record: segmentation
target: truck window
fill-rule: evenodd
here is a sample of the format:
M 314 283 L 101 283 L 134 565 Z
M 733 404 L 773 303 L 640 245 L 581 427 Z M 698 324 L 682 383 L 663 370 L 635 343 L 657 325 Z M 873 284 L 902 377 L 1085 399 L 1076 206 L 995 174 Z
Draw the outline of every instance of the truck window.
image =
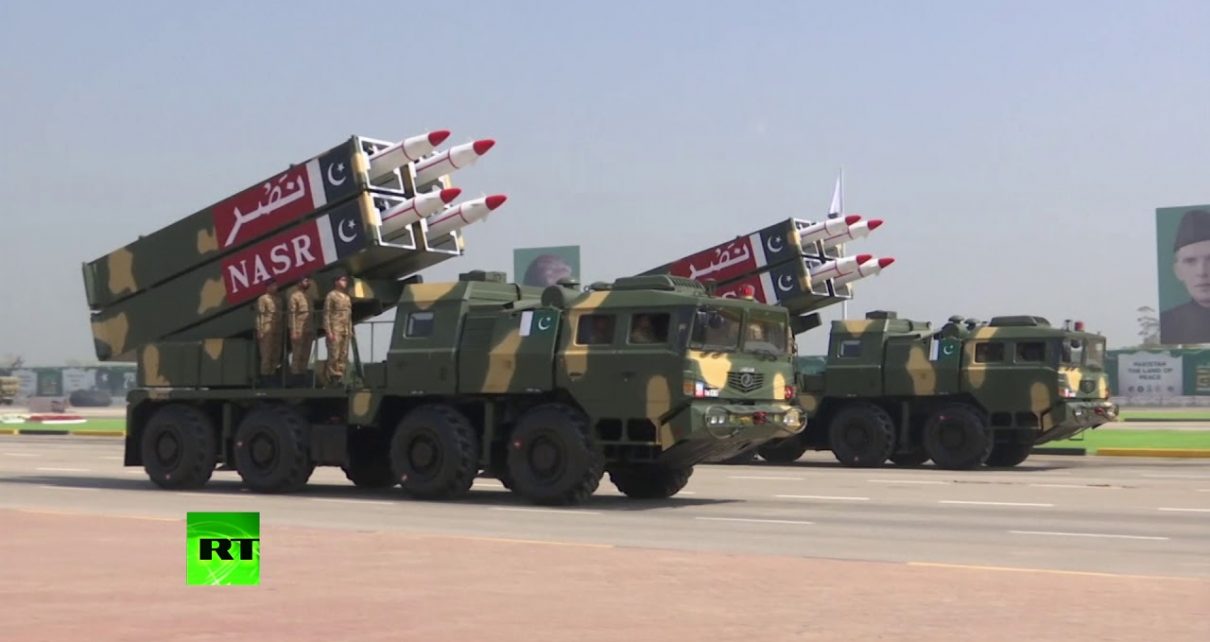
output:
M 1036 363 L 1045 361 L 1045 343 L 1041 342 L 1018 342 L 1016 345 L 1016 362 L 1021 363 Z
M 698 310 L 694 320 L 691 335 L 690 346 L 697 349 L 727 351 L 736 349 L 739 343 L 741 326 L 742 311 L 730 308 L 707 307 Z
M 433 325 L 434 313 L 430 311 L 409 312 L 405 328 L 405 336 L 409 338 L 426 337 L 432 335 Z
M 1060 349 L 1061 361 L 1063 365 L 1079 367 L 1083 365 L 1084 353 L 1084 345 L 1081 340 L 1073 338 L 1066 338 L 1060 341 Z
M 1105 350 L 1104 342 L 1100 341 L 1089 341 L 1087 345 L 1085 356 L 1085 366 L 1094 369 L 1103 369 L 1104 354 Z
M 1004 344 L 1000 342 L 982 342 L 975 345 L 975 362 L 980 363 L 988 363 L 1003 362 L 1005 353 Z
M 789 336 L 784 318 L 763 313 L 751 312 L 749 319 L 744 331 L 744 338 L 743 351 L 750 352 L 772 354 L 776 356 L 782 356 L 786 354 Z
M 862 350 L 862 342 L 859 340 L 842 340 L 838 348 L 837 356 L 843 358 L 857 358 L 861 356 Z
M 577 327 L 576 343 L 580 345 L 599 345 L 612 343 L 614 334 L 614 316 L 606 314 L 589 314 L 580 317 Z
M 629 336 L 629 344 L 662 344 L 667 342 L 670 315 L 666 313 L 641 313 L 632 315 Z

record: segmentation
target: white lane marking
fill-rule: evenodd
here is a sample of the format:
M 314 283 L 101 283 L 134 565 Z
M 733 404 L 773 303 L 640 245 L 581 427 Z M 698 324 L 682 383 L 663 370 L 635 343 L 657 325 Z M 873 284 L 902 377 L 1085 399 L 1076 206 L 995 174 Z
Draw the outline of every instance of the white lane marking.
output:
M 123 471 L 126 474 L 145 474 L 145 470 L 138 468 L 131 468 Z
M 1115 534 L 1093 533 L 1060 532 L 1044 531 L 1030 531 L 1010 530 L 1009 533 L 1023 535 L 1056 536 L 1083 537 L 1144 540 L 1156 540 L 1165 541 L 1171 539 L 1167 537 L 1151 536 L 1140 536 Z
M 1210 475 L 1203 475 L 1179 473 L 1145 473 L 1140 476 L 1147 478 L 1166 479 L 1210 479 Z
M 311 501 L 335 503 L 341 503 L 355 505 L 385 505 L 390 506 L 395 505 L 395 502 L 384 501 L 380 500 L 360 500 L 350 499 L 328 498 L 309 498 Z
M 1054 504 L 1050 503 L 1007 502 L 983 501 L 953 500 L 940 500 L 937 502 L 941 504 L 962 505 L 1002 506 L 1015 507 L 1054 507 Z
M 692 491 L 681 491 L 677 494 L 680 495 L 696 495 L 696 492 Z
M 1210 492 L 1210 488 L 1206 488 L 1208 489 L 1197 489 L 1197 492 Z
M 1158 508 L 1159 511 L 1180 512 L 1203 512 L 1210 513 L 1210 508 L 1196 508 L 1174 507 L 1162 507 Z
M 696 516 L 695 519 L 700 520 L 757 523 L 790 524 L 801 525 L 811 525 L 815 522 L 805 521 L 766 519 L 744 518 L 710 517 Z
M 1046 483 L 1031 483 L 1030 487 L 1049 488 L 1061 488 L 1090 489 L 1120 489 L 1123 487 L 1117 486 L 1100 486 L 1076 484 Z
M 519 508 L 521 507 L 489 507 L 493 510 L 499 511 L 520 512 L 547 513 L 570 515 L 599 515 L 599 512 L 574 509 L 561 510 L 557 509 Z
M 805 478 L 790 476 L 729 476 L 728 479 L 745 480 L 760 480 L 783 481 L 803 481 Z
M 937 480 L 920 480 L 898 479 L 868 479 L 867 481 L 871 483 L 909 484 L 923 484 L 940 485 L 947 484 L 947 481 Z
M 775 496 L 776 498 L 791 499 L 806 499 L 825 500 L 848 501 L 869 501 L 870 497 L 848 496 L 806 495 L 780 494 Z
M 63 486 L 43 485 L 38 485 L 39 488 L 58 490 L 88 491 L 96 491 L 100 489 L 95 488 L 77 487 Z
M 78 468 L 54 467 L 38 467 L 34 470 L 46 472 L 90 472 L 90 469 Z
M 500 482 L 496 480 L 476 480 L 473 485 L 474 486 L 486 487 L 493 488 L 504 488 L 504 485 Z
M 7 456 L 16 457 L 38 457 L 39 455 L 35 453 L 3 453 Z

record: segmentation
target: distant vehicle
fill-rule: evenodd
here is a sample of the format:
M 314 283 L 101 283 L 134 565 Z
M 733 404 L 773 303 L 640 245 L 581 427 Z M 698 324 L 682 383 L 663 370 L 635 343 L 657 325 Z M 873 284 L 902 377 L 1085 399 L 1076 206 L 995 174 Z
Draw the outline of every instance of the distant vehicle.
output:
M 894 312 L 870 312 L 865 319 L 832 322 L 826 366 L 821 374 L 798 373 L 799 403 L 809 417 L 806 429 L 794 437 L 768 442 L 756 450 L 764 460 L 776 463 L 794 462 L 808 450 L 829 450 L 846 466 L 879 466 L 888 460 L 899 465 L 920 465 L 931 459 L 936 466 L 948 469 L 969 469 L 981 466 L 1014 466 L 1026 460 L 1036 445 L 1067 438 L 1117 419 L 1118 407 L 1109 400 L 1108 378 L 1104 368 L 1105 338 L 1084 331 L 1082 322 L 1069 327 L 1054 327 L 1044 318 L 1033 316 L 1001 316 L 984 323 L 953 317 L 938 331 L 928 323 L 897 318 Z

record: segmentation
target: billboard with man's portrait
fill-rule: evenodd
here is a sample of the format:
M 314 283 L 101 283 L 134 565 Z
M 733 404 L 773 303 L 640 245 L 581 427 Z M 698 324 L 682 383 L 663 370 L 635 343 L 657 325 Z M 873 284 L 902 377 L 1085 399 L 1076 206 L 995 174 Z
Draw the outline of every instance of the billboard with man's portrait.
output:
M 1210 343 L 1210 205 L 1161 208 L 1156 209 L 1157 252 L 1159 283 L 1160 343 L 1167 345 Z
M 580 281 L 580 246 L 559 246 L 559 247 L 521 248 L 514 250 L 514 279 L 518 284 L 543 287 L 556 284 L 562 279 L 566 278 Z

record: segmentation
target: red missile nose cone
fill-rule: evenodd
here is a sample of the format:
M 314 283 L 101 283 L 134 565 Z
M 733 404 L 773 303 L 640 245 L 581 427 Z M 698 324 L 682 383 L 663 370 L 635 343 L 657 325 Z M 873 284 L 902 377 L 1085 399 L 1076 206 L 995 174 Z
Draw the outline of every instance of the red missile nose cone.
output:
M 867 262 L 873 258 L 871 254 L 861 254 L 857 256 L 857 262 L 859 265 Z
M 883 224 L 883 220 L 879 219 L 872 219 L 868 221 L 868 229 L 872 231 L 876 229 Z
M 494 195 L 486 197 L 485 202 L 489 210 L 494 210 L 504 203 L 508 198 L 504 195 Z
M 878 264 L 880 268 L 886 268 L 891 264 L 895 262 L 895 258 L 887 257 L 886 258 L 882 258 L 878 260 Z
M 449 203 L 460 195 L 462 191 L 460 188 L 449 188 L 441 190 L 440 195 L 442 202 L 447 204 Z
M 427 139 L 430 144 L 434 146 L 441 144 L 444 141 L 450 136 L 450 131 L 446 130 L 436 130 L 428 133 Z
M 860 220 L 861 220 L 861 216 L 857 215 L 847 215 L 844 219 L 846 225 L 852 225 Z
M 473 151 L 478 155 L 483 155 L 495 145 L 495 141 L 491 139 L 484 139 L 473 142 Z

